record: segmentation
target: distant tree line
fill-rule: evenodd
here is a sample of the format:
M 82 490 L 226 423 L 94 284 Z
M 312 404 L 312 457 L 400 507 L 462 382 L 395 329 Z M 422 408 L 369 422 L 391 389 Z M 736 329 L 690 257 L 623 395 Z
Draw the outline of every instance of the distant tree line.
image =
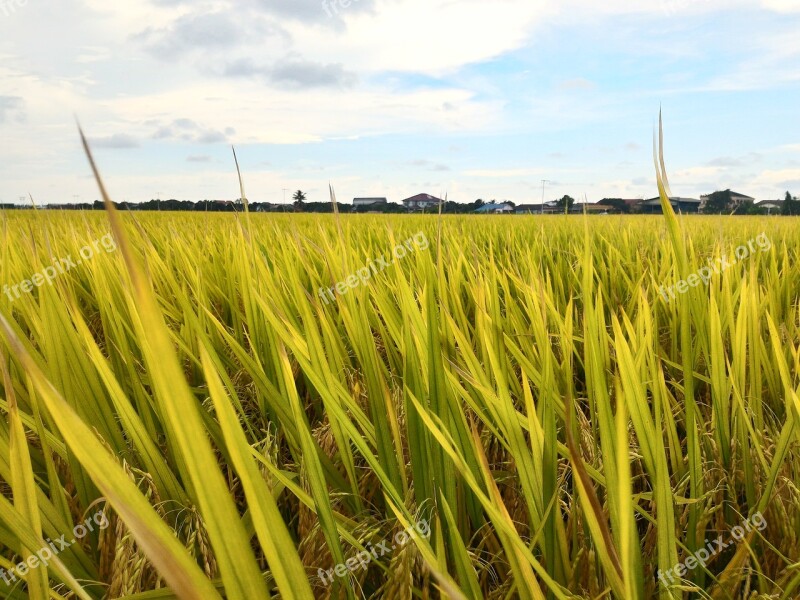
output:
M 349 205 L 345 205 L 347 212 L 363 212 L 387 214 L 407 214 L 409 211 L 407 207 L 400 203 L 386 202 L 388 203 L 356 207 Z M 471 203 L 459 203 L 452 201 L 447 201 L 442 203 L 441 208 L 443 214 L 467 214 L 472 213 L 479 208 L 490 202 L 497 202 L 494 200 L 486 201 L 479 199 Z M 330 212 L 331 204 L 327 203 L 328 210 L 324 210 L 323 203 L 318 203 L 320 210 L 316 211 L 310 209 L 314 204 L 305 204 L 303 210 L 306 212 Z M 435 214 L 439 213 L 440 208 L 439 205 L 413 211 L 416 213 Z M 507 202 L 512 205 L 515 203 Z
M 243 212 L 244 208 L 242 200 L 238 199 L 234 201 L 208 200 L 202 200 L 197 202 L 172 199 L 167 200 L 151 200 L 139 203 L 133 202 L 112 202 L 117 209 L 124 211 L 150 211 L 205 212 Z M 308 212 L 332 212 L 333 208 L 330 202 L 324 203 L 318 203 L 286 205 L 254 202 L 249 202 L 248 206 L 250 211 L 257 212 L 292 212 L 300 210 Z M 46 205 L 48 210 L 104 210 L 104 204 L 98 200 L 91 203 L 71 203 Z M 23 206 L 11 204 L 0 204 L 0 209 L 6 210 L 32 208 L 31 206 Z M 348 211 L 353 207 L 339 203 L 339 211 Z
M 219 201 L 205 200 L 196 202 L 171 199 L 169 200 L 151 200 L 139 203 L 133 202 L 111 202 L 118 210 L 145 211 L 197 211 L 220 212 L 233 212 L 242 210 L 242 204 L 240 200 L 234 201 Z M 54 204 L 45 206 L 50 210 L 81 210 L 85 211 L 98 210 L 104 210 L 104 205 L 101 201 L 97 200 L 91 203 L 76 203 Z M 9 205 L 0 205 L 0 208 L 8 209 L 31 208 L 27 206 Z M 254 210 L 258 205 L 250 203 L 250 209 Z
M 242 198 L 233 201 L 203 200 L 197 202 L 173 199 L 165 200 L 155 199 L 143 202 L 114 202 L 115 207 L 123 211 L 243 212 L 244 208 Z M 713 192 L 708 196 L 702 213 L 710 214 L 769 215 L 767 208 L 757 206 L 752 202 L 735 203 L 731 190 Z M 293 196 L 292 205 L 253 202 L 247 203 L 251 212 L 284 212 L 333 213 L 332 202 L 307 202 L 307 195 L 299 189 Z M 338 211 L 344 213 L 363 212 L 393 214 L 405 214 L 409 210 L 401 203 L 389 203 L 355 207 L 350 204 L 337 203 Z M 441 207 L 443 214 L 469 214 L 489 203 L 500 203 L 496 200 L 479 199 L 467 204 L 450 201 L 444 202 Z M 609 207 L 609 213 L 636 214 L 637 207 L 620 198 L 605 198 L 598 203 Z M 104 205 L 99 200 L 91 203 L 69 203 L 46 206 L 50 210 L 104 210 Z M 781 206 L 780 214 L 789 216 L 800 215 L 800 200 L 787 191 Z M 576 202 L 573 198 L 566 195 L 556 202 L 559 208 L 569 208 Z M 0 210 L 10 210 L 31 207 L 0 203 Z M 418 212 L 439 213 L 439 206 L 433 206 Z M 503 201 L 503 203 L 515 206 L 513 202 Z
M 750 201 L 736 203 L 733 199 L 732 191 L 728 190 L 715 192 L 709 195 L 702 211 L 705 214 L 725 214 L 748 215 L 764 215 L 771 214 L 770 210 L 762 206 L 758 206 L 754 203 Z M 800 201 L 787 190 L 782 204 L 780 214 L 787 216 L 800 215 Z
M 112 202 L 116 208 L 123 211 L 167 211 L 190 212 L 243 212 L 244 208 L 241 198 L 234 201 L 204 200 L 196 202 L 172 199 L 166 200 L 153 199 L 143 202 Z M 333 213 L 333 206 L 331 202 L 308 202 L 306 193 L 299 190 L 292 195 L 293 204 L 278 204 L 255 202 L 248 202 L 249 210 L 253 212 L 292 212 L 315 213 Z M 342 213 L 357 213 L 362 212 L 393 214 L 405 214 L 409 211 L 402 203 L 389 203 L 355 207 L 351 204 L 337 203 L 338 211 Z M 490 202 L 479 199 L 473 202 L 465 204 L 449 201 L 442 204 L 442 212 L 448 214 L 469 214 Z M 99 200 L 91 203 L 71 203 L 47 205 L 48 210 L 104 210 L 104 205 Z M 0 204 L 0 210 L 24 209 L 32 207 L 10 204 Z M 418 212 L 431 214 L 440 212 L 437 205 Z M 514 205 L 513 201 L 506 203 Z
M 777 214 L 762 206 L 758 206 L 751 201 L 741 202 L 734 201 L 733 192 L 729 189 L 724 191 L 716 191 L 708 196 L 701 212 L 705 214 L 765 215 L 770 214 Z M 631 206 L 628 202 L 620 198 L 605 198 L 598 203 L 610 207 L 611 212 L 625 214 L 634 214 L 638 211 L 636 205 Z M 787 191 L 781 206 L 780 214 L 788 216 L 800 215 L 800 200 Z
M 782 206 L 782 214 L 785 215 L 792 215 L 790 216 L 800 215 L 800 199 L 793 197 L 787 190 L 785 197 L 784 202 Z

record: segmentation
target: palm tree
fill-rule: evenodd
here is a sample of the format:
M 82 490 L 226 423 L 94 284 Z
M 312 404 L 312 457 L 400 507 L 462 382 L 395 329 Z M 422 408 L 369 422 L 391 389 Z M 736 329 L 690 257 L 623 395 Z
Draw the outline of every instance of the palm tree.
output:
M 300 190 L 297 190 L 292 197 L 294 201 L 294 208 L 299 211 L 302 211 L 304 203 L 307 198 L 306 194 Z

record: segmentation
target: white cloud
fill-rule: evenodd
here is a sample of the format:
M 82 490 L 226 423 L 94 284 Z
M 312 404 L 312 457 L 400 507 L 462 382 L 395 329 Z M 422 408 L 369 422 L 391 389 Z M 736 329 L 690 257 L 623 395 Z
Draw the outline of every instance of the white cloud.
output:
M 79 149 L 72 114 L 78 114 L 87 132 L 103 146 L 132 149 L 124 154 L 169 174 L 169 180 L 186 186 L 183 198 L 203 193 L 193 176 L 181 177 L 181 169 L 197 169 L 186 157 L 218 156 L 211 144 L 312 144 L 363 140 L 384 135 L 406 136 L 419 146 L 438 136 L 451 136 L 465 149 L 456 162 L 444 154 L 413 172 L 427 184 L 447 186 L 453 194 L 493 196 L 498 188 L 538 197 L 536 180 L 564 175 L 537 165 L 524 153 L 505 162 L 464 140 L 473 134 L 494 140 L 531 131 L 544 135 L 567 132 L 574 150 L 532 144 L 542 156 L 563 154 L 590 171 L 599 141 L 576 139 L 583 128 L 641 120 L 642 103 L 657 105 L 656 93 L 615 88 L 625 77 L 638 77 L 650 56 L 673 60 L 678 74 L 681 62 L 701 56 L 704 36 L 689 36 L 682 25 L 713 11 L 743 9 L 777 24 L 774 30 L 764 27 L 736 40 L 735 52 L 722 63 L 702 72 L 707 82 L 686 81 L 697 89 L 731 91 L 796 86 L 800 78 L 800 40 L 790 28 L 800 0 L 611 0 L 601 3 L 571 0 L 558 4 L 537 0 L 359 0 L 328 18 L 319 0 L 108 0 L 84 0 L 74 3 L 30 3 L 7 21 L 0 43 L 0 195 L 6 197 L 13 186 L 53 191 L 52 182 L 81 187 L 86 180 L 64 176 Z M 589 26 L 602 30 L 622 56 L 618 72 L 592 71 L 593 63 L 558 62 L 549 72 L 548 89 L 537 90 L 530 82 L 538 79 L 537 53 L 573 42 L 559 33 Z M 586 187 L 618 195 L 651 194 L 648 166 L 620 165 L 617 157 Z M 781 185 L 798 177 L 780 161 L 799 148 L 790 132 L 770 143 L 785 146 L 768 154 L 753 185 Z M 672 179 L 701 189 L 736 175 L 733 162 L 707 157 Z M 336 156 L 338 180 L 405 195 L 408 186 L 400 181 L 384 182 Z M 659 24 L 676 33 L 668 42 L 636 36 L 635 26 Z M 260 173 L 253 185 L 285 187 L 280 172 Z M 177 157 L 168 166 L 146 157 L 152 145 Z M 620 139 L 608 139 L 607 146 L 618 150 L 637 136 L 628 127 Z M 471 166 L 457 176 L 469 182 L 437 180 L 458 164 Z M 134 190 L 145 189 L 151 181 L 133 176 L 117 180 Z M 388 158 L 396 164 L 427 155 L 415 149 Z M 515 78 L 494 78 L 489 71 L 497 61 L 504 77 L 513 69 Z M 715 151 L 735 157 L 747 155 L 745 149 Z M 733 184 L 746 188 L 749 181 L 733 179 Z M 307 180 L 323 190 L 324 181 Z M 216 17 L 229 16 L 218 28 Z M 209 181 L 228 182 L 221 174 Z M 289 177 L 291 187 L 305 185 Z M 674 83 L 665 72 L 664 85 Z M 622 21 L 627 29 L 613 30 Z
M 239 81 L 222 90 L 216 82 L 197 84 L 177 90 L 113 101 L 109 104 L 124 122 L 140 124 L 140 135 L 146 135 L 148 130 L 144 124 L 154 119 L 175 115 L 199 124 L 204 128 L 221 130 L 229 127 L 237 132 L 230 140 L 240 143 L 304 143 L 318 141 L 326 137 L 348 134 L 372 135 L 381 133 L 440 130 L 444 131 L 487 130 L 498 120 L 497 107 L 488 102 L 476 102 L 468 91 L 453 89 L 412 91 L 403 93 L 387 90 L 362 91 L 355 90 L 343 95 L 321 91 L 309 91 L 299 95 L 289 92 L 276 92 L 250 81 Z M 449 103 L 454 109 L 446 110 L 444 105 Z
M 767 8 L 774 11 L 783 13 L 796 12 L 800 11 L 800 0 L 763 0 L 763 5 Z
M 800 185 L 800 168 L 794 168 L 792 169 L 766 170 L 761 172 L 756 178 L 754 184 L 761 186 L 770 186 L 777 187 L 796 186 Z
M 337 31 L 306 28 L 296 24 L 286 26 L 295 39 L 297 47 L 319 60 L 323 57 L 332 62 L 341 62 L 360 71 L 397 71 L 441 74 L 471 63 L 485 61 L 522 46 L 530 37 L 536 25 L 541 24 L 556 11 L 553 4 L 540 0 L 463 0 L 456 2 L 449 0 L 383 0 L 376 5 L 375 12 L 343 14 L 347 24 L 346 36 Z

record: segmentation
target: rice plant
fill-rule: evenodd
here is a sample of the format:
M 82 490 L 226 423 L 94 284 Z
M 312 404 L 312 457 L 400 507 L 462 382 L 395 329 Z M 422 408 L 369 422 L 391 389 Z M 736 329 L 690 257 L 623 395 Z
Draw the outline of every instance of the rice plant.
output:
M 794 219 L 676 217 L 664 201 L 665 217 L 494 217 L 120 214 L 110 205 L 105 213 L 2 213 L 0 283 L 11 286 L 0 297 L 0 579 L 1 598 L 163 599 L 360 598 L 548 598 L 792 598 L 800 594 L 800 470 L 798 372 L 800 365 L 800 228 Z M 320 295 L 421 232 L 429 242 L 328 302 Z M 659 292 L 722 260 L 732 264 L 674 297 Z M 42 283 L 10 289 L 69 256 L 76 264 Z M 736 248 L 761 235 L 771 243 L 736 261 Z M 101 251 L 95 242 L 111 233 L 114 251 Z M 669 194 L 662 164 L 657 165 L 662 196 Z M 77 262 L 86 246 L 99 251 Z

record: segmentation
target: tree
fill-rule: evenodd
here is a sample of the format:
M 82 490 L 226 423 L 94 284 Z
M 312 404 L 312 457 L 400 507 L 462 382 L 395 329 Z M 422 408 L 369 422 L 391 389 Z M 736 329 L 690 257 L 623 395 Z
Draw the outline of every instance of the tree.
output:
M 788 190 L 785 195 L 783 206 L 782 204 L 781 214 L 789 216 L 796 215 L 800 215 L 800 200 L 792 197 L 791 193 Z
M 442 208 L 443 213 L 453 214 L 458 213 L 465 212 L 465 207 L 468 205 L 463 205 L 453 201 L 447 201 Z
M 740 215 L 762 215 L 767 213 L 760 207 L 756 206 L 753 202 L 746 202 L 739 206 L 733 214 Z
M 304 204 L 307 198 L 306 194 L 300 190 L 297 190 L 292 197 L 294 201 L 294 208 L 299 211 L 303 211 Z
M 624 200 L 620 198 L 606 198 L 597 203 L 602 205 L 612 207 L 614 211 L 621 213 L 630 213 L 630 207 L 626 204 Z
M 723 191 L 716 191 L 708 196 L 702 213 L 711 214 L 717 214 L 730 213 L 732 209 L 732 195 L 730 189 Z
M 568 210 L 576 202 L 573 198 L 568 195 L 566 195 L 557 201 L 557 206 L 560 208 L 564 208 Z
M 747 215 L 758 214 L 758 210 L 753 201 L 745 201 L 735 206 L 732 212 L 736 215 Z

